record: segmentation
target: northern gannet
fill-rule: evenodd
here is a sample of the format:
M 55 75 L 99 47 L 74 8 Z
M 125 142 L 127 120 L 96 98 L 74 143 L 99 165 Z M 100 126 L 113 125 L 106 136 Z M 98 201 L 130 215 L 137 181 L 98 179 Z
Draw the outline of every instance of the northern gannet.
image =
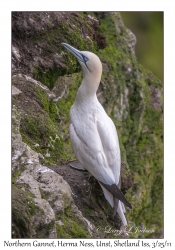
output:
M 119 142 L 117 132 L 114 123 L 106 113 L 104 109 L 97 99 L 96 92 L 100 83 L 102 72 L 102 65 L 98 56 L 91 52 L 85 51 L 80 51 L 65 43 L 61 44 L 74 55 L 78 59 L 83 71 L 83 80 L 78 90 L 75 102 L 71 108 L 70 115 L 71 123 L 69 129 L 71 144 L 76 157 L 83 167 L 91 173 L 98 181 L 104 193 L 106 199 L 113 208 L 113 216 L 118 212 L 124 226 L 126 226 L 127 222 L 124 214 L 125 210 L 124 204 L 132 209 L 132 207 L 120 190 L 121 186 L 121 178 L 120 174 L 121 170 L 121 160 Z

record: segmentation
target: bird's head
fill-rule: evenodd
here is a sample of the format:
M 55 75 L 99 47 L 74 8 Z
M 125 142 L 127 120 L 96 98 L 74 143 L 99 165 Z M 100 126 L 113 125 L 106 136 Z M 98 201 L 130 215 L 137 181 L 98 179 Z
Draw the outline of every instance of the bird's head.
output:
M 80 64 L 82 68 L 83 72 L 84 78 L 87 77 L 91 77 L 97 80 L 99 84 L 101 78 L 102 70 L 102 65 L 100 60 L 98 57 L 98 56 L 91 52 L 85 51 L 80 51 L 69 45 L 65 43 L 62 43 L 63 46 L 68 50 L 76 57 Z

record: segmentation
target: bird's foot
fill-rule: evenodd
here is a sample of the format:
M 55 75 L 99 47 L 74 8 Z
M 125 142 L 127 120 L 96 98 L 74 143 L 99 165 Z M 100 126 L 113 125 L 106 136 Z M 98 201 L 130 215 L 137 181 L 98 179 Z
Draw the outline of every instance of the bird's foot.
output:
M 69 165 L 70 167 L 76 170 L 86 172 L 88 171 L 84 168 L 83 167 L 79 162 L 75 162 L 74 165 L 70 164 Z M 76 165 L 76 166 L 75 167 L 75 165 Z

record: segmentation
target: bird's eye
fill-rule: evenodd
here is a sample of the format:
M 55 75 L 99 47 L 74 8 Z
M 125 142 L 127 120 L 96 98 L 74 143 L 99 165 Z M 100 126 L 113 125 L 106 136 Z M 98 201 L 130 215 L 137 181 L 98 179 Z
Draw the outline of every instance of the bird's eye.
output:
M 86 63 L 89 59 L 89 58 L 83 55 L 83 58 Z

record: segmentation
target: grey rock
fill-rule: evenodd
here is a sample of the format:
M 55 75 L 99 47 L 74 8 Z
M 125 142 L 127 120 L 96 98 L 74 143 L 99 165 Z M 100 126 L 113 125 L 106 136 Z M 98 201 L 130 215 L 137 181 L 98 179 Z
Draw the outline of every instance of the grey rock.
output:
M 33 196 L 34 203 L 37 208 L 36 212 L 32 216 L 32 220 L 31 222 L 33 226 L 31 233 L 33 237 L 44 237 L 47 235 L 48 238 L 57 238 L 56 228 L 56 224 L 62 225 L 61 222 L 56 220 L 56 214 L 63 215 L 65 208 L 69 207 L 72 214 L 79 220 L 83 222 L 85 227 L 90 234 L 92 225 L 82 216 L 82 214 L 75 205 L 71 196 L 72 192 L 70 187 L 66 181 L 58 174 L 49 168 L 40 164 L 39 159 L 41 156 L 36 152 L 31 149 L 28 145 L 23 142 L 21 137 L 19 128 L 20 124 L 20 115 L 15 106 L 13 106 L 12 113 L 12 123 L 13 127 L 12 131 L 12 145 L 13 149 L 12 162 L 12 169 L 14 176 L 17 171 L 20 173 L 15 182 L 16 185 L 22 185 L 22 189 L 25 193 L 25 186 L 29 187 L 29 189 Z M 46 232 L 40 234 L 39 229 L 42 228 L 46 228 Z M 21 164 L 24 166 L 21 169 Z
M 18 94 L 22 93 L 19 89 L 12 85 L 12 96 L 15 95 L 20 95 Z

